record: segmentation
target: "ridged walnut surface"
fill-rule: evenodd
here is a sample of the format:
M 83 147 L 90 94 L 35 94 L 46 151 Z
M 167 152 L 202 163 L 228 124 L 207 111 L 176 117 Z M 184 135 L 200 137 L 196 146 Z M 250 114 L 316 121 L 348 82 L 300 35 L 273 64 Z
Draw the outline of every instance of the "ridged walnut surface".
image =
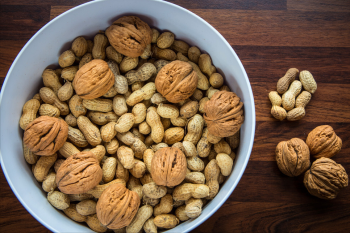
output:
M 166 65 L 161 69 L 157 75 L 155 82 L 156 88 L 158 92 L 162 94 L 169 102 L 174 103 L 178 103 L 187 99 L 193 94 L 196 89 L 198 81 L 197 73 L 193 70 L 192 66 L 186 62 L 176 60 Z
M 151 171 L 152 178 L 157 185 L 168 186 L 174 186 L 178 185 L 185 179 L 187 166 L 186 158 L 182 151 L 177 148 L 167 147 L 159 150 L 155 153 L 152 160 Z
M 310 170 L 306 171 L 304 178 L 304 184 L 310 194 L 322 199 L 334 199 L 338 194 L 340 190 L 348 186 L 348 176 L 345 170 L 342 166 L 331 159 L 323 157 L 316 160 L 311 166 Z
M 84 151 L 86 152 L 81 152 L 69 157 L 65 160 L 57 171 L 56 180 L 57 185 L 61 192 L 68 194 L 80 194 L 85 193 L 99 184 L 102 179 L 102 170 L 100 166 L 98 161 L 93 153 L 89 151 Z
M 124 16 L 115 21 L 106 31 L 106 36 L 108 37 L 110 44 L 114 47 L 116 51 L 126 56 L 133 57 L 137 57 L 141 55 L 144 51 L 147 45 L 151 43 L 152 37 L 152 31 L 148 25 L 148 24 L 143 21 L 135 16 Z
M 299 175 L 309 168 L 310 164 L 310 154 L 308 146 L 306 145 L 304 141 L 298 138 L 293 138 L 288 141 L 283 141 L 278 144 L 275 151 L 277 164 L 282 173 L 288 176 L 293 177 Z
M 108 91 L 114 84 L 115 79 L 113 74 L 108 65 L 105 61 L 99 59 L 95 59 L 81 67 L 76 74 L 73 83 L 73 85 L 77 95 L 83 99 L 94 99 L 102 96 L 108 92 Z
M 108 187 L 102 194 L 98 200 L 96 208 L 97 216 L 100 222 L 104 225 L 111 229 L 117 229 L 122 228 L 129 225 L 132 220 L 136 214 L 139 208 L 140 204 L 140 199 L 137 193 L 128 189 L 122 184 L 113 184 Z
M 24 143 L 31 151 L 37 155 L 48 156 L 52 155 L 58 151 L 63 145 L 66 141 L 68 136 L 68 124 L 63 120 L 53 117 L 45 116 L 41 116 L 28 124 L 25 130 L 23 139 Z
M 315 158 L 319 158 L 323 157 L 330 158 L 337 154 L 341 149 L 342 145 L 342 141 L 336 134 L 331 126 L 327 125 L 322 125 L 315 128 L 315 129 L 310 132 L 306 140 L 307 145 L 309 146 L 311 155 Z
M 204 106 L 204 112 L 205 112 L 203 116 L 206 122 L 209 133 L 215 136 L 220 137 L 228 137 L 233 135 L 239 130 L 241 126 L 244 121 L 243 110 L 243 104 L 240 99 L 235 93 L 226 91 L 217 91 L 212 97 Z

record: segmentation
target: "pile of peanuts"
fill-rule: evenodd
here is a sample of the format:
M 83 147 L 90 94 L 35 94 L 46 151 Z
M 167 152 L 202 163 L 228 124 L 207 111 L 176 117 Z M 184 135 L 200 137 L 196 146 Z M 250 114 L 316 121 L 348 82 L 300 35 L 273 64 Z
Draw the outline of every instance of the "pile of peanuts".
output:
M 214 93 L 221 90 L 231 91 L 224 83 L 224 78 L 217 72 L 208 54 L 201 54 L 199 48 L 190 46 L 184 41 L 176 40 L 172 32 L 160 32 L 152 27 L 153 35 L 152 42 L 140 57 L 124 57 L 111 46 L 103 31 L 99 32 L 92 41 L 81 36 L 74 40 L 70 49 L 61 54 L 58 61 L 60 69 L 45 69 L 42 75 L 44 87 L 30 100 L 25 103 L 19 125 L 24 131 L 28 124 L 39 116 L 62 117 L 69 126 L 68 139 L 56 154 L 49 156 L 37 156 L 23 144 L 24 158 L 31 165 L 34 176 L 42 185 L 43 191 L 48 192 L 47 199 L 54 207 L 62 211 L 71 219 L 78 222 L 85 222 L 95 232 L 107 232 L 107 227 L 101 224 L 96 214 L 96 202 L 105 189 L 112 184 L 120 183 L 138 194 L 141 200 L 141 205 L 130 225 L 114 232 L 157 232 L 157 228 L 166 229 L 175 227 L 179 222 L 198 217 L 201 213 L 203 206 L 218 193 L 220 186 L 231 173 L 235 156 L 234 150 L 239 146 L 239 131 L 233 136 L 226 138 L 215 137 L 208 132 L 203 116 L 205 103 L 210 100 Z M 65 159 L 82 151 L 91 151 L 99 162 L 103 172 L 103 178 L 99 185 L 83 194 L 65 194 L 57 190 L 56 173 Z M 161 68 L 172 60 L 180 60 L 190 63 L 198 76 L 198 87 L 190 98 L 178 104 L 170 104 L 155 88 L 154 81 Z M 107 60 L 115 77 L 115 85 L 101 98 L 82 100 L 75 92 L 73 82 L 77 70 L 94 59 Z M 187 160 L 187 174 L 185 180 L 179 185 L 173 188 L 155 185 L 150 174 L 152 157 L 157 150 L 172 146 L 183 150 Z M 147 75 L 148 70 L 142 65 L 152 63 L 157 69 L 155 73 Z M 86 50 L 81 51 L 81 44 L 86 44 Z

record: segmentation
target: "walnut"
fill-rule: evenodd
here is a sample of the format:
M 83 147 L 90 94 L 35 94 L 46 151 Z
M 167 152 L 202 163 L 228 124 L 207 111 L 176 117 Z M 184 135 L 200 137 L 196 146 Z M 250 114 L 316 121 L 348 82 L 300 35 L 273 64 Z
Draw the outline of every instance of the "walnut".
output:
M 62 192 L 66 194 L 80 194 L 85 193 L 96 186 L 102 179 L 102 170 L 100 166 L 98 161 L 93 153 L 89 151 L 85 151 L 76 154 L 67 158 L 62 164 L 59 168 L 56 175 L 56 180 L 57 186 L 60 190 Z
M 304 184 L 310 194 L 322 199 L 334 199 L 338 194 L 341 189 L 348 186 L 348 176 L 343 166 L 328 158 L 323 157 L 316 160 L 308 171 L 306 171 L 304 178 Z
M 114 85 L 114 80 L 115 80 L 114 76 L 107 63 L 100 59 L 95 59 L 81 67 L 77 72 L 73 81 L 73 86 L 77 94 L 83 99 L 94 99 L 102 96 L 108 92 L 110 88 Z
M 158 92 L 162 94 L 168 101 L 174 103 L 178 103 L 187 99 L 192 96 L 197 87 L 198 79 L 197 73 L 195 72 L 190 64 L 182 61 L 176 60 L 164 66 L 158 73 L 155 82 L 156 88 Z
M 308 138 L 307 136 L 306 142 L 309 147 L 311 155 L 313 155 L 314 158 L 318 158 L 323 157 L 330 158 L 337 154 L 341 149 L 342 145 L 342 141 L 335 133 L 332 127 L 328 125 L 323 125 L 317 127 L 309 133 Z
M 151 44 L 152 36 L 152 31 L 147 23 L 146 23 L 139 18 L 135 16 L 123 16 L 117 20 L 107 29 L 105 33 L 108 38 L 110 43 L 114 48 L 118 52 L 126 56 L 131 57 L 137 57 L 142 55 L 147 45 Z
M 204 118 L 206 122 L 209 133 L 215 136 L 220 137 L 228 137 L 233 135 L 239 130 L 241 126 L 244 121 L 243 110 L 243 104 L 240 99 L 235 93 L 226 91 L 217 91 L 212 97 L 209 101 L 207 101 L 204 107 Z
M 41 116 L 28 124 L 25 130 L 23 139 L 24 143 L 34 154 L 42 156 L 50 156 L 57 152 L 63 145 L 66 141 L 68 136 L 68 125 L 64 120 L 53 117 L 45 116 Z
M 140 198 L 136 192 L 131 191 L 121 184 L 112 184 L 105 190 L 104 190 L 97 203 L 96 210 L 97 216 L 100 222 L 104 225 L 111 229 L 117 229 L 122 228 L 129 225 L 132 220 L 136 214 L 139 208 L 140 202 Z
M 275 151 L 277 164 L 282 173 L 286 175 L 291 177 L 298 176 L 309 168 L 310 164 L 310 154 L 308 146 L 306 145 L 304 141 L 298 138 L 293 138 L 288 141 L 283 141 L 278 144 Z
M 171 147 L 166 147 L 157 151 L 154 155 L 151 165 L 151 175 L 153 180 L 157 185 L 168 186 L 170 187 L 178 185 L 185 179 L 187 168 L 187 163 L 186 158 L 184 154 L 180 149 Z

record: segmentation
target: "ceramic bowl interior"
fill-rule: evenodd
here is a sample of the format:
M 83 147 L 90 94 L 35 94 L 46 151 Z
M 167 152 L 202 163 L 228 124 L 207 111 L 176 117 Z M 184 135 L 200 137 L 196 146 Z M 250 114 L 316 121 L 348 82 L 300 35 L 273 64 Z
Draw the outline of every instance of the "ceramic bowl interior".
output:
M 187 232 L 193 229 L 210 217 L 228 198 L 238 183 L 247 165 L 253 144 L 255 128 L 255 114 L 254 101 L 250 84 L 245 71 L 238 57 L 226 40 L 211 26 L 204 20 L 187 10 L 168 2 L 153 0 L 146 1 L 142 0 L 107 0 L 103 1 L 94 1 L 78 6 L 62 14 L 47 24 L 31 38 L 18 55 L 7 74 L 0 96 L 0 135 L 1 165 L 6 178 L 14 193 L 25 208 L 41 223 L 53 232 L 91 232 L 89 228 L 84 225 L 72 221 L 61 212 L 53 208 L 47 201 L 46 194 L 32 175 L 31 168 L 23 159 L 22 140 L 23 133 L 18 124 L 23 104 L 33 96 L 39 89 L 43 85 L 41 75 L 45 68 L 57 67 L 59 55 L 69 48 L 74 38 L 81 35 L 91 39 L 100 30 L 104 30 L 115 20 L 124 15 L 134 15 L 138 16 L 152 27 L 173 32 L 177 39 L 183 40 L 192 45 L 198 46 L 204 53 L 208 53 L 220 73 L 224 75 L 227 84 L 242 100 L 244 104 L 245 121 L 241 129 L 241 139 L 232 174 L 228 178 L 216 197 L 206 205 L 199 217 L 181 224 L 167 232 Z

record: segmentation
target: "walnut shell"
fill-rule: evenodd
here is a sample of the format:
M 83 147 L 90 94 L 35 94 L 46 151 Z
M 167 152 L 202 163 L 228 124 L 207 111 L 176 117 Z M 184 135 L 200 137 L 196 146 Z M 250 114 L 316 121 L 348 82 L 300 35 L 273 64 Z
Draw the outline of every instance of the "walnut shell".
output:
M 66 141 L 68 136 L 68 124 L 64 120 L 53 117 L 45 116 L 41 116 L 28 124 L 25 130 L 23 139 L 24 143 L 34 154 L 44 156 L 50 156 L 57 152 L 63 145 Z
M 318 158 L 323 157 L 330 158 L 337 154 L 341 149 L 342 145 L 342 141 L 335 133 L 332 127 L 328 125 L 322 125 L 317 127 L 309 133 L 307 139 L 306 138 L 306 143 L 309 147 L 311 155 L 315 156 L 314 157 L 314 158 Z
M 189 63 L 177 60 L 166 65 L 159 71 L 155 80 L 156 89 L 160 93 L 170 102 L 174 103 L 178 103 L 187 99 L 192 96 L 196 89 L 198 81 L 198 77 L 197 74 Z
M 215 136 L 220 137 L 228 137 L 234 135 L 240 128 L 244 121 L 243 108 L 242 110 L 243 104 L 240 99 L 235 93 L 226 91 L 217 91 L 212 97 L 209 101 L 207 101 L 204 107 L 204 112 L 205 112 L 203 116 L 206 122 L 209 133 Z
M 104 190 L 97 203 L 96 210 L 99 221 L 104 225 L 111 229 L 117 229 L 122 228 L 129 225 L 132 220 L 136 214 L 139 208 L 140 204 L 140 198 L 137 193 L 128 189 L 122 184 L 113 184 Z
M 310 164 L 310 154 L 308 146 L 306 145 L 304 141 L 298 138 L 293 138 L 288 141 L 283 141 L 278 144 L 275 151 L 277 164 L 282 173 L 286 175 L 291 177 L 298 176 L 309 168 Z
M 62 192 L 66 194 L 80 194 L 85 193 L 99 184 L 102 179 L 102 170 L 100 166 L 98 161 L 93 153 L 89 151 L 83 151 L 67 158 L 62 164 L 59 168 L 56 175 L 56 180 L 57 186 L 60 190 Z
M 73 81 L 73 86 L 78 96 L 84 99 L 94 99 L 102 96 L 107 93 L 114 84 L 115 79 L 113 74 L 108 65 L 104 60 L 99 59 L 95 59 L 90 62 L 82 66 L 77 72 Z
M 126 56 L 131 57 L 137 57 L 142 55 L 147 45 L 151 43 L 152 37 L 152 31 L 147 23 L 146 23 L 139 18 L 135 16 L 123 16 L 115 21 L 105 32 L 108 39 L 110 43 L 116 51 Z
M 151 174 L 152 178 L 157 185 L 170 186 L 169 187 L 178 185 L 184 180 L 186 175 L 187 167 L 186 157 L 180 149 L 171 147 L 164 147 L 166 148 L 159 149 L 154 155 L 152 159 L 151 170 Z
M 322 199 L 334 199 L 338 194 L 341 189 L 348 186 L 348 176 L 343 166 L 328 158 L 323 157 L 314 161 L 310 169 L 305 173 L 304 180 L 304 184 L 310 194 Z

